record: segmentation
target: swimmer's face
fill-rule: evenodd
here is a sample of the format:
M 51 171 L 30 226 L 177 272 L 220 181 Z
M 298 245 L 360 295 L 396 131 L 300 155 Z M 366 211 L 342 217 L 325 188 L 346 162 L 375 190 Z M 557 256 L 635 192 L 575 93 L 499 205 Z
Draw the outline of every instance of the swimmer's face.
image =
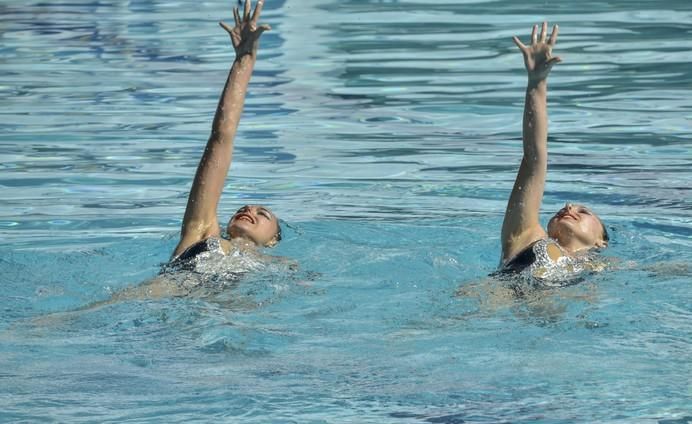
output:
M 606 247 L 608 242 L 607 237 L 608 237 L 603 224 L 596 214 L 586 207 L 582 205 L 567 203 L 564 207 L 557 212 L 551 219 L 548 224 L 547 230 L 550 237 L 556 239 L 560 245 L 577 250 L 593 248 L 602 248 Z
M 280 239 L 280 229 L 278 219 L 269 209 L 258 205 L 247 205 L 240 208 L 230 219 L 227 226 L 227 231 L 231 238 L 244 238 L 249 240 L 260 246 L 271 247 L 278 243 Z

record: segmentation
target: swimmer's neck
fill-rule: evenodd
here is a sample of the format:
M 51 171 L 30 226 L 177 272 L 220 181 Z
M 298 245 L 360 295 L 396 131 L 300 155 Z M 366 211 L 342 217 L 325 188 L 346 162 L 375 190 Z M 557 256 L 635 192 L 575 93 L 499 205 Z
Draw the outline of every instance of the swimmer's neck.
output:
M 250 250 L 257 250 L 258 246 L 251 240 L 247 238 L 243 237 L 235 237 L 227 240 L 230 245 L 237 249 L 245 251 Z
M 589 253 L 592 249 L 592 246 L 587 246 L 577 240 L 575 240 L 570 243 L 563 243 L 558 240 L 556 241 L 560 247 L 567 256 L 573 257 L 582 256 Z

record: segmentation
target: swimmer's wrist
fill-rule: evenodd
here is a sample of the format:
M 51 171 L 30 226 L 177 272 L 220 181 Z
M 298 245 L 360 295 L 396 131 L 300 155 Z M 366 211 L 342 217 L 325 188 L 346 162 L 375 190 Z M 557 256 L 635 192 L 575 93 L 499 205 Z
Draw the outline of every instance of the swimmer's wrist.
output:
M 232 66 L 232 73 L 239 75 L 244 75 L 248 77 L 251 75 L 254 69 L 255 62 L 254 58 L 249 55 L 245 55 L 236 58 Z
M 240 64 L 244 66 L 253 66 L 256 62 L 256 58 L 254 54 L 248 53 L 246 53 L 239 56 L 236 56 L 235 61 L 235 62 Z
M 547 79 L 545 78 L 533 79 L 529 76 L 527 87 L 527 90 L 547 90 Z

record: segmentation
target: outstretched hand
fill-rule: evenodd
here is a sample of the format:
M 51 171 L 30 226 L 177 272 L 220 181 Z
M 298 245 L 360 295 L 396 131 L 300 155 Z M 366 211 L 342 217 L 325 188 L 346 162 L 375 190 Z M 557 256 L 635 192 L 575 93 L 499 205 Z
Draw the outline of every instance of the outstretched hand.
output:
M 529 80 L 537 82 L 545 80 L 548 76 L 553 66 L 557 63 L 561 62 L 561 58 L 556 56 L 552 56 L 552 49 L 557 42 L 558 26 L 554 25 L 552 32 L 548 40 L 547 37 L 547 22 L 543 22 L 540 34 L 538 36 L 538 26 L 534 25 L 531 35 L 531 42 L 529 46 L 523 44 L 516 35 L 512 38 L 523 54 L 525 66 L 528 73 Z
M 235 23 L 233 29 L 223 21 L 219 22 L 220 26 L 229 33 L 236 53 L 236 57 L 239 58 L 246 54 L 255 55 L 258 47 L 260 37 L 263 32 L 272 29 L 268 24 L 256 25 L 259 18 L 264 4 L 264 0 L 258 0 L 254 12 L 251 13 L 251 0 L 245 0 L 244 9 L 241 16 L 238 7 L 234 7 L 233 11 Z

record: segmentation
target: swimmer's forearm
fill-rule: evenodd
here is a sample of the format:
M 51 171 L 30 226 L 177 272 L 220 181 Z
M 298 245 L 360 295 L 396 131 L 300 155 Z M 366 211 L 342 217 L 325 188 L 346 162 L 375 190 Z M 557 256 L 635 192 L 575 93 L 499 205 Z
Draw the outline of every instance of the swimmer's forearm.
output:
M 526 91 L 525 104 L 523 119 L 523 142 L 524 156 L 527 161 L 538 166 L 544 165 L 547 160 L 547 144 L 548 126 L 547 103 L 547 81 L 544 79 L 537 81 L 529 80 Z
M 215 116 L 213 122 L 210 140 L 222 142 L 232 142 L 237 129 L 244 105 L 247 90 L 255 64 L 256 59 L 253 55 L 247 54 L 235 59 L 229 74 L 225 86 L 218 104 Z
M 509 204 L 519 211 L 519 215 L 524 217 L 522 227 L 527 228 L 538 223 L 538 215 L 542 201 L 547 171 L 547 136 L 548 132 L 547 101 L 547 84 L 545 80 L 539 81 L 529 80 L 526 91 L 522 133 L 523 145 L 523 157 Z

